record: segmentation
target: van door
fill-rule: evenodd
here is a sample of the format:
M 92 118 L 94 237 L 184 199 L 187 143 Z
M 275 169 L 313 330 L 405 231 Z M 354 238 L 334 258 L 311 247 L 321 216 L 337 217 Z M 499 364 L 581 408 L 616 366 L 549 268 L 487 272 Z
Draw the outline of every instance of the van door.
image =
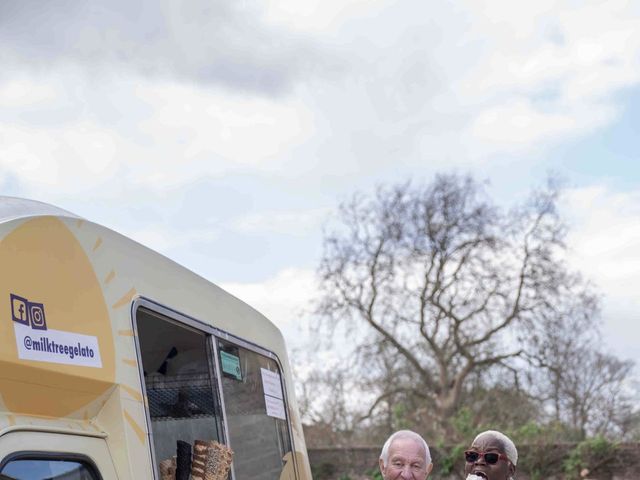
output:
M 100 438 L 75 435 L 29 431 L 14 431 L 0 436 L 0 478 L 23 480 L 63 479 L 68 480 L 105 480 L 118 479 L 108 448 L 104 439 Z

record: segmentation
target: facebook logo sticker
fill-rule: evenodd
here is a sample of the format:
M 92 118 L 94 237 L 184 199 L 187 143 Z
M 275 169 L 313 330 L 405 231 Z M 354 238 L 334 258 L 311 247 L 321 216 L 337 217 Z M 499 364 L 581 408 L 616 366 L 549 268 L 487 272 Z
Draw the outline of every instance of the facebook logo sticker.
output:
M 41 330 L 47 330 L 45 314 L 44 309 L 44 305 L 41 303 L 30 302 L 26 299 L 17 295 L 10 294 L 12 317 L 12 321 L 25 325 L 30 326 L 34 329 Z
M 26 325 L 30 324 L 28 317 L 28 300 L 19 296 L 10 293 L 11 302 L 12 316 L 13 321 L 19 323 Z

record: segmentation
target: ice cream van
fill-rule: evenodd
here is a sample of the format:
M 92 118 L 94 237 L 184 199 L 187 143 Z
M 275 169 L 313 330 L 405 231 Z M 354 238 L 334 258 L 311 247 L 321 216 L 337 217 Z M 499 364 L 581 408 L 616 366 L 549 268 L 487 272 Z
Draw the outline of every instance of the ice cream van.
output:
M 291 371 L 282 334 L 267 318 L 229 293 L 165 257 L 116 232 L 55 207 L 30 200 L 0 197 L 0 410 L 0 479 L 131 480 L 216 478 L 212 471 L 195 470 L 196 446 L 218 445 L 233 454 L 223 477 L 239 480 L 311 480 L 302 428 L 293 393 Z M 209 466 L 213 450 L 207 447 Z

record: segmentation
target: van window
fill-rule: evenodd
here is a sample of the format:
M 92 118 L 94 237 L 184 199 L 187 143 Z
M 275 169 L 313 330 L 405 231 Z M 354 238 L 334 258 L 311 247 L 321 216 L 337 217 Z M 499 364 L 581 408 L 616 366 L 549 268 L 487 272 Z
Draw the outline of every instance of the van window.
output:
M 267 480 L 278 480 L 284 464 L 282 458 L 292 449 L 287 422 L 286 404 L 279 369 L 275 360 L 238 346 L 230 342 L 219 339 L 218 341 L 225 408 L 231 447 L 235 453 L 233 462 L 236 479 Z
M 153 312 L 139 308 L 136 316 L 141 358 L 148 401 L 156 464 L 175 455 L 178 439 L 193 445 L 195 440 L 214 441 L 221 441 L 221 419 L 219 403 L 215 388 L 213 364 L 206 333 L 185 326 Z
M 97 480 L 99 477 L 94 473 L 92 469 L 83 463 L 69 460 L 47 459 L 16 459 L 10 461 L 2 468 L 0 478 L 8 480 Z

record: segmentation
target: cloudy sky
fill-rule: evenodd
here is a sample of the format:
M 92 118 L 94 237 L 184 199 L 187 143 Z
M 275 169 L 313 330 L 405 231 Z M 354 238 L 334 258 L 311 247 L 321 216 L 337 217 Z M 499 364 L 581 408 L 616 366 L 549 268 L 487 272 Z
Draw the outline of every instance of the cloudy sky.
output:
M 300 311 L 313 296 L 314 272 L 320 254 L 322 225 L 341 200 L 380 183 L 408 179 L 427 181 L 441 171 L 469 172 L 491 182 L 490 191 L 500 203 L 518 202 L 552 170 L 565 178 L 568 186 L 562 209 L 570 224 L 571 261 L 597 284 L 604 296 L 604 342 L 621 357 L 639 359 L 640 261 L 640 3 L 628 1 L 552 1 L 522 2 L 481 0 L 430 2 L 422 0 L 219 0 L 59 1 L 1 0 L 0 15 L 0 193 L 52 203 L 125 234 L 174 259 L 254 305 L 282 327 L 291 344 L 306 321 Z

